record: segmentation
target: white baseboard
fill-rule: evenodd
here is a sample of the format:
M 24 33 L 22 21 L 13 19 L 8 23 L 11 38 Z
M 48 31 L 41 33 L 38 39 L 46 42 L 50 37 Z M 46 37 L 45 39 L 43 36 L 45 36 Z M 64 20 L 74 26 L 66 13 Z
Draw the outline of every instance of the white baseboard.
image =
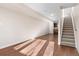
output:
M 19 41 L 11 44 L 5 45 L 0 47 L 0 49 L 7 48 L 7 47 L 15 45 L 25 41 L 27 40 L 21 40 L 23 41 Z

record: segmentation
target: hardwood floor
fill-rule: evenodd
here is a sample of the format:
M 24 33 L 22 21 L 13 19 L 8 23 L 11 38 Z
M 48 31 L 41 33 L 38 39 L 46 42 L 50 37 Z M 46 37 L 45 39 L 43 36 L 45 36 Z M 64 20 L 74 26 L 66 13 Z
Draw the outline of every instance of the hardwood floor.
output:
M 3 49 L 0 49 L 0 56 L 78 56 L 79 55 L 76 49 L 71 47 L 65 46 L 59 46 L 57 43 L 57 35 L 47 34 L 49 35 L 46 35 L 36 38 L 36 40 L 31 40 L 23 42 L 19 44 L 17 44 L 13 46 L 8 47 Z

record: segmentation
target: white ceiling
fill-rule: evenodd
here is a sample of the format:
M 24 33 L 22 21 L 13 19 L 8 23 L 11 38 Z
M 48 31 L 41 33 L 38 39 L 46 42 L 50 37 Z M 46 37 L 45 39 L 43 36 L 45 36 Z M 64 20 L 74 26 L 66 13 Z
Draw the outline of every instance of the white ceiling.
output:
M 29 6 L 29 7 L 38 12 L 42 14 L 47 17 L 48 17 L 53 21 L 57 22 L 57 21 L 59 18 L 61 13 L 61 9 L 64 8 L 66 8 L 71 7 L 77 5 L 74 3 L 27 3 L 23 5 L 25 5 Z M 52 16 L 53 16 L 53 17 L 52 18 Z
M 57 22 L 61 16 L 61 8 L 66 8 L 71 7 L 77 4 L 73 3 L 18 3 L 20 4 L 14 3 L 3 3 L 1 4 L 0 2 L 0 8 L 4 8 L 2 7 L 7 8 L 12 10 L 16 10 L 17 12 L 21 12 L 25 14 L 31 14 L 27 11 L 29 10 L 33 13 L 31 15 L 32 17 L 34 13 L 35 16 L 38 16 L 33 12 L 32 11 L 31 8 L 32 9 L 36 12 L 37 12 L 49 18 L 50 20 L 51 18 L 51 21 Z M 31 9 L 29 9 L 27 8 L 30 7 Z

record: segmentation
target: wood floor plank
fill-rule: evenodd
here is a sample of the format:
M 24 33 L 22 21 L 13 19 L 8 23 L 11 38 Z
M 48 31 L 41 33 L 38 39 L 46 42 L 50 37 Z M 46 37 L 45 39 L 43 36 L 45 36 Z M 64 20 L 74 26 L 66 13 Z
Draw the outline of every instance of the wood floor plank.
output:
M 49 40 L 49 43 L 44 53 L 44 56 L 53 56 L 54 48 L 54 42 L 50 42 Z
M 51 53 L 49 53 L 50 50 L 49 50 L 49 48 L 47 48 L 49 44 L 49 41 L 51 41 L 52 42 L 53 41 L 54 42 L 54 53 L 53 54 L 54 56 L 79 56 L 79 54 L 78 51 L 76 50 L 76 48 L 72 48 L 73 47 L 63 46 L 63 45 L 58 45 L 58 38 L 57 38 L 58 36 L 57 35 L 48 34 L 48 35 L 46 35 L 39 37 L 37 39 L 32 42 L 30 44 L 27 44 L 27 46 L 26 45 L 19 50 L 17 50 L 13 48 L 16 47 L 17 45 L 19 48 L 20 44 L 17 44 L 12 46 L 1 49 L 0 49 L 0 56 L 26 56 L 28 54 L 29 55 L 31 56 L 34 52 L 37 56 L 43 56 L 43 55 L 47 55 L 48 57 L 49 55 L 46 54 L 51 54 Z M 41 39 L 41 40 L 48 40 L 46 42 L 42 48 L 42 50 L 41 47 L 39 46 L 39 44 L 42 45 L 40 44 L 41 43 L 41 41 L 39 42 L 39 39 Z M 23 43 L 25 43 L 25 42 L 23 42 L 21 44 L 25 45 Z M 37 51 L 39 49 L 41 50 L 39 52 Z M 51 49 L 51 52 L 53 51 L 53 49 Z M 38 42 L 36 43 L 36 41 L 38 40 Z M 36 50 L 35 52 L 32 51 Z M 24 51 L 21 51 L 21 50 L 24 50 Z M 31 51 L 28 53 L 28 51 Z M 53 44 L 51 44 L 53 46 Z M 28 46 L 30 46 L 29 48 Z M 37 48 L 39 46 L 39 48 Z M 36 52 L 38 52 L 37 54 Z M 33 46 L 33 45 L 35 45 Z M 26 53 L 27 52 L 27 54 Z M 28 42 L 28 41 L 27 41 Z M 35 42 L 35 43 L 34 43 Z M 19 46 L 18 45 L 19 45 Z M 31 45 L 31 46 L 30 46 Z M 36 49 L 37 48 L 37 49 Z M 47 51 L 46 51 L 47 50 Z M 49 50 L 49 51 L 48 51 Z M 20 52 L 21 51 L 21 52 Z M 46 52 L 45 51 L 46 51 Z M 47 51 L 48 51 L 48 52 Z M 45 54 L 44 54 L 45 53 Z
M 35 47 L 41 42 L 41 39 L 39 39 L 37 40 L 25 48 L 20 51 L 20 53 L 27 55 L 27 53 L 33 49 Z
M 18 45 L 13 48 L 16 50 L 18 50 L 24 46 L 34 41 L 34 39 L 30 40 L 21 44 Z
M 34 50 L 34 48 L 28 52 L 27 55 L 27 56 L 31 56 Z
M 46 42 L 48 40 L 42 40 L 38 46 L 33 50 L 32 51 L 32 55 L 30 56 L 36 56 L 39 52 Z

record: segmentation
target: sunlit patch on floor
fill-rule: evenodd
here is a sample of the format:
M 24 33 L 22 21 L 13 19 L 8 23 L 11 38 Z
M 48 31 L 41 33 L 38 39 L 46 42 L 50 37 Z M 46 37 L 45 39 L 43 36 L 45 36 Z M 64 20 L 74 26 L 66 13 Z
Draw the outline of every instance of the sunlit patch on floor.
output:
M 35 40 L 28 40 L 27 42 L 27 40 L 18 44 L 8 47 L 1 49 L 0 50 L 0 56 L 79 56 L 78 51 L 77 52 L 76 48 L 73 48 L 71 47 L 58 45 L 57 35 L 49 34 L 43 36 L 33 39 Z
M 30 40 L 26 42 L 25 42 L 22 44 L 18 45 L 15 47 L 13 48 L 16 50 L 17 50 L 21 49 L 19 52 L 25 55 L 31 56 L 35 56 L 39 54 L 38 53 L 40 52 L 40 49 L 41 51 L 47 41 L 48 43 L 48 44 L 45 50 L 44 55 L 53 55 L 54 47 L 54 42 L 52 41 L 45 40 L 41 39 L 37 39 L 33 42 L 32 41 L 34 40 Z M 26 45 L 28 44 L 29 44 L 29 45 L 24 48 L 22 50 L 21 48 Z M 29 43 L 31 42 L 33 43 L 30 44 Z

